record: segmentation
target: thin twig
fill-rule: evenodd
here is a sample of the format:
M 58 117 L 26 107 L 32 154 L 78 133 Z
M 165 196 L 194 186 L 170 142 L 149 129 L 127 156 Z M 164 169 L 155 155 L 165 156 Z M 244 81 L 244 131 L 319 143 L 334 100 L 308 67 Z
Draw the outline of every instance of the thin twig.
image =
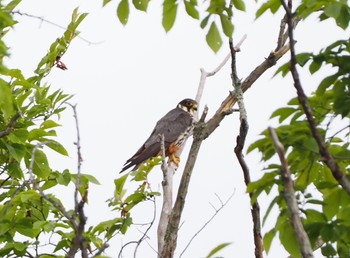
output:
M 103 243 L 96 253 L 93 255 L 93 258 L 100 256 L 109 246 L 109 244 L 107 243 Z
M 299 210 L 295 194 L 293 183 L 286 158 L 285 157 L 285 151 L 283 146 L 279 140 L 277 135 L 273 128 L 269 127 L 268 130 L 276 151 L 279 157 L 281 164 L 281 174 L 283 186 L 283 194 L 288 208 L 291 226 L 295 234 L 299 247 L 302 257 L 307 258 L 313 258 L 313 251 L 311 246 L 310 241 L 303 227 L 299 214 Z
M 0 131 L 0 138 L 5 136 L 9 134 L 10 134 L 11 131 L 14 125 L 14 124 L 20 116 L 20 114 L 18 111 L 10 120 L 6 127 L 3 131 Z
M 77 150 L 77 175 L 75 185 L 75 191 L 74 195 L 75 209 L 73 217 L 75 219 L 77 215 L 79 219 L 79 224 L 75 230 L 75 234 L 72 240 L 71 244 L 67 253 L 66 258 L 74 257 L 80 247 L 82 258 L 87 258 L 88 256 L 87 249 L 86 240 L 83 234 L 84 234 L 85 230 L 85 226 L 87 219 L 85 215 L 84 207 L 87 200 L 88 191 L 86 188 L 80 201 L 78 197 L 80 185 L 80 181 L 82 160 L 80 138 L 80 133 L 76 105 L 68 104 L 72 107 L 73 111 L 73 115 L 75 122 L 76 132 L 77 136 L 77 140 L 75 143 Z
M 134 258 L 136 258 L 137 250 L 140 244 L 146 239 L 147 235 L 147 234 L 153 225 L 156 217 L 156 203 L 154 197 L 152 200 L 154 209 L 153 210 L 153 217 L 151 222 L 150 222 L 146 224 L 150 224 L 149 225 L 145 232 L 144 231 L 140 239 L 136 241 L 137 240 L 130 241 L 123 245 L 120 250 L 118 254 L 118 258 L 121 258 L 123 253 L 124 248 L 132 244 L 136 244 L 136 246 L 134 252 Z M 156 252 L 157 252 L 153 247 L 151 248 Z M 135 223 L 134 224 L 135 226 Z
M 56 23 L 46 19 L 43 17 L 30 14 L 22 12 L 19 10 L 9 12 L 12 14 L 16 14 L 21 16 L 25 16 L 31 18 L 37 19 L 41 21 L 42 23 L 44 22 L 51 25 L 59 28 L 63 30 L 68 30 L 68 28 L 64 26 L 62 26 Z M 86 39 L 78 34 L 79 33 L 74 32 L 74 35 L 83 41 L 89 44 L 90 45 L 97 45 L 102 43 L 104 42 L 93 42 L 89 40 Z
M 202 226 L 191 238 L 184 249 L 183 250 L 179 256 L 179 257 L 183 257 L 182 256 L 188 248 L 192 242 L 207 226 L 218 214 L 228 203 L 232 198 L 234 195 L 234 193 L 233 192 L 225 202 L 222 202 L 220 198 L 217 195 L 219 202 L 220 200 L 220 206 L 219 208 L 215 208 L 210 202 L 210 205 L 214 208 L 215 212 L 214 213 Z
M 150 222 L 148 227 L 145 232 L 144 232 L 142 236 L 138 241 L 135 248 L 134 253 L 134 258 L 136 258 L 136 256 L 138 248 L 142 242 L 143 242 L 147 235 L 147 234 L 153 225 L 156 217 L 156 202 L 154 196 L 152 199 L 153 205 L 154 203 L 153 216 L 152 221 Z M 163 137 L 164 139 L 164 136 Z
M 214 69 L 212 71 L 208 72 L 203 68 L 200 69 L 201 75 L 199 85 L 197 91 L 196 97 L 195 99 L 199 105 L 204 89 L 207 76 L 208 77 L 214 76 L 214 75 L 222 69 L 231 57 L 231 53 L 228 53 L 222 62 Z M 239 52 L 241 46 L 247 37 L 247 35 L 244 35 L 237 45 L 235 47 L 236 51 Z
M 299 102 L 303 109 L 307 119 L 311 132 L 311 133 L 317 144 L 319 149 L 319 153 L 321 157 L 321 161 L 324 162 L 331 171 L 333 176 L 348 194 L 350 195 L 350 183 L 345 174 L 340 168 L 334 158 L 329 152 L 325 143 L 318 131 L 315 120 L 313 115 L 306 95 L 303 89 L 296 66 L 297 66 L 297 60 L 296 60 L 293 22 L 292 23 L 293 15 L 291 9 L 291 1 L 289 1 L 287 6 L 284 0 L 280 0 L 286 12 L 287 18 L 288 30 L 290 45 L 290 69 L 294 82 L 294 86 L 297 92 Z

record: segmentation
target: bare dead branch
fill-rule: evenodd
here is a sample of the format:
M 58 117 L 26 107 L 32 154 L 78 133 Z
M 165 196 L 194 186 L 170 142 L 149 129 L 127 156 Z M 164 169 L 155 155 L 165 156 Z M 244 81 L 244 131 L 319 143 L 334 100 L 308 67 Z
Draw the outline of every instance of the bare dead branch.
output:
M 230 58 L 231 57 L 231 53 L 228 53 L 226 57 L 224 59 L 216 68 L 209 72 L 208 72 L 203 68 L 200 69 L 201 73 L 201 75 L 199 85 L 197 91 L 196 97 L 195 99 L 199 105 L 203 93 L 206 80 L 207 77 L 209 77 L 213 76 L 223 68 Z M 244 35 L 237 45 L 235 47 L 236 51 L 239 52 L 241 46 L 247 37 L 247 35 Z
M 75 185 L 74 199 L 75 207 L 73 217 L 74 221 L 78 215 L 79 222 L 75 230 L 75 234 L 72 240 L 71 244 L 67 253 L 66 258 L 73 258 L 77 252 L 80 247 L 82 257 L 87 258 L 88 256 L 86 240 L 83 234 L 85 231 L 85 226 L 87 219 L 85 215 L 84 207 L 87 200 L 88 193 L 88 189 L 85 189 L 84 193 L 79 201 L 78 197 L 80 185 L 81 167 L 83 159 L 81 154 L 80 135 L 79 125 L 77 112 L 76 105 L 69 104 L 72 108 L 73 112 L 73 116 L 75 121 L 77 140 L 75 143 L 77 150 L 77 175 Z
M 232 40 L 230 40 L 229 45 L 230 45 L 231 59 L 231 73 L 232 83 L 235 90 L 237 101 L 239 107 L 240 115 L 240 130 L 239 134 L 236 139 L 236 146 L 234 151 L 242 169 L 243 173 L 244 179 L 246 186 L 251 182 L 249 169 L 245 161 L 243 153 L 242 153 L 244 146 L 249 127 L 248 123 L 247 114 L 244 103 L 243 97 L 243 93 L 241 87 L 241 83 L 238 76 L 237 72 L 236 63 L 236 54 L 237 50 L 234 48 Z M 252 205 L 251 211 L 253 223 L 253 232 L 255 248 L 255 258 L 263 258 L 263 246 L 261 233 L 260 210 L 260 206 L 256 200 Z M 249 194 L 250 198 L 252 198 L 252 194 Z
M 219 201 L 220 201 L 220 206 L 219 208 L 215 208 L 211 203 L 210 205 L 214 208 L 215 212 L 214 213 L 203 225 L 191 238 L 184 249 L 183 250 L 180 255 L 179 258 L 182 257 L 182 256 L 188 248 L 192 242 L 206 227 L 218 214 L 228 203 L 232 198 L 234 195 L 234 193 L 233 192 L 225 202 L 221 202 L 223 201 L 217 196 Z
M 287 161 L 285 158 L 285 151 L 283 146 L 279 140 L 277 135 L 273 128 L 269 127 L 268 130 L 276 151 L 279 157 L 281 164 L 281 175 L 283 186 L 283 194 L 286 201 L 289 213 L 290 221 L 291 226 L 297 239 L 302 257 L 306 258 L 310 258 L 314 257 L 312 248 L 308 237 L 303 227 L 299 214 L 299 210 L 295 194 L 293 183 L 289 169 Z
M 286 13 L 288 28 L 288 32 L 290 44 L 290 69 L 294 82 L 294 86 L 297 92 L 299 102 L 303 109 L 305 114 L 313 137 L 317 143 L 322 162 L 325 163 L 332 173 L 333 176 L 348 194 L 350 195 L 350 182 L 346 177 L 344 171 L 341 170 L 334 158 L 329 152 L 326 144 L 317 130 L 316 123 L 310 107 L 308 101 L 307 97 L 303 89 L 296 66 L 297 66 L 297 62 L 296 58 L 295 49 L 293 21 L 293 15 L 291 9 L 291 1 L 288 1 L 288 6 L 284 0 L 281 0 L 282 5 L 285 9 Z
M 163 248 L 164 244 L 164 240 L 166 232 L 166 229 L 171 211 L 173 203 L 173 173 L 172 169 L 168 169 L 169 167 L 166 163 L 165 158 L 165 154 L 164 135 L 160 135 L 161 141 L 161 149 L 163 160 L 164 158 L 161 168 L 163 172 L 163 179 L 162 183 L 163 193 L 163 202 L 157 231 L 158 247 L 158 253 L 161 253 L 161 249 Z

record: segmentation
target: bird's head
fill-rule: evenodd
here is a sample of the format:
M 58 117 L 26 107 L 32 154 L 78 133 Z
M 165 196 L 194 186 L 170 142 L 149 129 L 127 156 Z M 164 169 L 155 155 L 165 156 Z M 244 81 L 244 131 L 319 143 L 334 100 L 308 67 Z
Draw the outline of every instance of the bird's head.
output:
M 197 103 L 195 100 L 187 98 L 187 99 L 182 100 L 177 106 L 179 108 L 185 111 L 191 115 L 193 116 L 196 113 L 198 104 Z

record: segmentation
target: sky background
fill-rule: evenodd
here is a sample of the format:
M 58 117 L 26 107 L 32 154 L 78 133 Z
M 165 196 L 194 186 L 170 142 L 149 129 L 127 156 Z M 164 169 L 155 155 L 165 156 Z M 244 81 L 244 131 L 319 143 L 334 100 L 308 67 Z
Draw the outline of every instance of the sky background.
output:
M 111 218 L 113 214 L 105 201 L 113 195 L 114 186 L 113 182 L 125 161 L 137 150 L 149 135 L 158 120 L 182 99 L 195 97 L 200 77 L 200 67 L 210 72 L 220 64 L 229 51 L 227 41 L 216 55 L 205 43 L 205 31 L 201 30 L 198 22 L 185 14 L 183 4 L 180 4 L 174 28 L 167 34 L 161 26 L 161 2 L 151 1 L 147 14 L 131 9 L 128 24 L 123 28 L 116 16 L 117 1 L 112 2 L 102 9 L 102 0 L 77 1 L 65 0 L 23 0 L 17 9 L 24 13 L 39 16 L 61 26 L 66 26 L 75 7 L 79 6 L 79 11 L 90 13 L 79 27 L 80 35 L 91 43 L 76 37 L 62 59 L 69 70 L 54 69 L 45 80 L 54 90 L 62 89 L 67 93 L 76 95 L 70 102 L 77 105 L 83 158 L 82 172 L 92 174 L 100 181 L 101 185 L 91 185 L 89 192 L 89 204 L 86 208 L 89 226 Z M 233 194 L 232 199 L 207 227 L 197 236 L 182 257 L 204 257 L 217 245 L 226 242 L 233 243 L 219 254 L 225 257 L 254 257 L 254 251 L 249 199 L 246 193 L 242 173 L 233 151 L 239 127 L 239 113 L 234 113 L 224 119 L 220 126 L 202 145 L 192 177 L 183 215 L 176 253 L 177 258 L 191 238 L 215 212 L 212 206 L 221 207 L 217 195 L 224 202 Z M 235 27 L 233 40 L 237 42 L 247 33 L 247 37 L 237 57 L 238 76 L 243 79 L 275 49 L 282 11 L 274 15 L 266 14 L 256 21 L 254 15 L 261 2 L 247 1 L 247 13 L 235 12 L 233 18 Z M 271 125 L 276 125 L 276 120 L 269 120 L 270 115 L 276 108 L 284 106 L 295 94 L 290 78 L 272 77 L 278 66 L 288 61 L 288 53 L 278 64 L 263 75 L 244 95 L 250 128 L 246 146 L 259 138 L 259 133 Z M 61 28 L 34 18 L 16 15 L 19 22 L 5 39 L 10 47 L 11 57 L 6 60 L 9 67 L 20 68 L 26 76 L 32 76 L 38 62 L 46 53 L 51 43 L 64 32 Z M 297 52 L 316 51 L 338 38 L 345 38 L 348 33 L 334 27 L 332 21 L 319 23 L 316 16 L 312 16 L 299 24 L 296 31 Z M 75 124 L 69 107 L 60 120 L 62 127 L 58 129 L 59 141 L 65 145 L 70 154 L 69 158 L 52 153 L 50 161 L 53 168 L 62 170 L 68 168 L 76 174 Z M 207 119 L 211 117 L 232 88 L 229 62 L 218 74 L 207 79 L 201 103 L 200 113 L 205 103 L 209 108 Z M 106 254 L 116 258 L 121 245 L 131 240 L 138 240 L 146 227 L 138 226 L 123 236 L 114 238 Z M 140 246 L 137 257 L 155 257 L 157 224 L 148 233 L 149 239 Z M 153 206 L 149 203 L 136 207 L 132 214 L 135 223 L 146 223 L 152 220 Z M 263 165 L 257 152 L 245 156 L 253 179 L 261 178 Z M 319 74 L 311 78 L 308 73 L 301 73 L 301 78 L 306 92 L 311 92 L 320 80 Z M 149 181 L 154 191 L 161 191 L 161 171 L 158 166 L 151 173 Z M 265 257 L 287 257 L 286 253 L 275 238 L 270 253 Z M 63 188 L 55 193 L 66 201 L 66 209 L 73 206 L 73 192 Z M 174 177 L 174 189 L 177 189 L 191 140 L 182 154 L 182 163 Z M 260 198 L 262 217 L 271 198 Z M 263 232 L 270 230 L 275 223 L 271 217 L 263 228 Z M 132 257 L 134 246 L 128 246 L 124 257 Z M 157 211 L 161 209 L 161 196 L 157 201 Z

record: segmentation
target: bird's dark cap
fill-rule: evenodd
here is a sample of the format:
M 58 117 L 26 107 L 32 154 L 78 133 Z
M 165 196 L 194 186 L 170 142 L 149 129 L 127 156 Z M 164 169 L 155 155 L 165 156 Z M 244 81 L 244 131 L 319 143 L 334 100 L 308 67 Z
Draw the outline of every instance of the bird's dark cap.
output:
M 188 98 L 185 99 L 184 98 L 181 102 L 180 101 L 178 105 L 180 105 L 190 107 L 196 106 L 198 105 L 196 101 L 192 99 Z

